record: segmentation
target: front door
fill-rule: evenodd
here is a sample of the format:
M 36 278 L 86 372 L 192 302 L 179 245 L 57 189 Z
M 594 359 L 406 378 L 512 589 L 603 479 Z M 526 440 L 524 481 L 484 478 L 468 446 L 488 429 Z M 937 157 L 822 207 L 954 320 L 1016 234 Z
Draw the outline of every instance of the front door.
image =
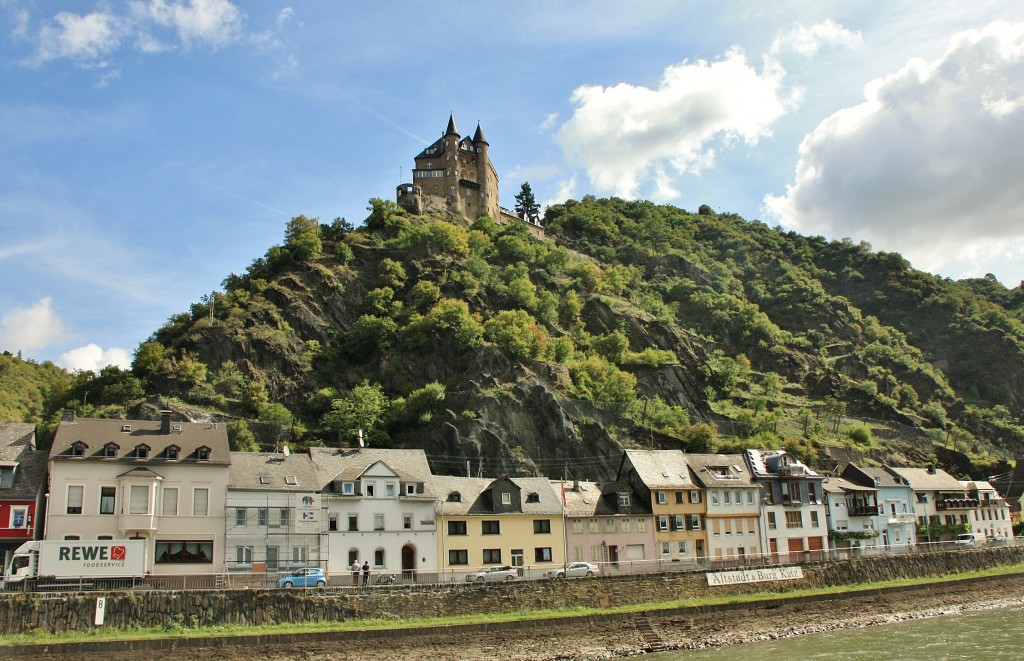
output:
M 278 571 L 278 547 L 274 546 L 268 546 L 266 550 L 266 563 L 267 571 L 272 572 Z
M 612 545 L 608 547 L 608 558 L 611 563 L 617 564 L 619 559 L 617 546 Z
M 523 549 L 513 549 L 511 552 L 511 566 L 517 568 L 519 575 L 523 575 L 524 558 Z
M 413 578 L 415 571 L 415 548 L 411 545 L 405 545 L 402 549 L 402 568 L 403 576 L 410 578 Z

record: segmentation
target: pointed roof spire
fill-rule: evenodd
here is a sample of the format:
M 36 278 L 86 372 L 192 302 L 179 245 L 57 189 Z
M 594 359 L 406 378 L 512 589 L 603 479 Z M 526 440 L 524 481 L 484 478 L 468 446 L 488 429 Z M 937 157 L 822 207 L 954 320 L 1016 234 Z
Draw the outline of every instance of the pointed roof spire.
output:
M 480 122 L 478 120 L 478 123 L 475 134 L 473 140 L 474 143 L 478 143 L 489 144 L 484 135 Z
M 444 135 L 448 135 L 453 134 L 457 136 L 458 132 L 456 128 L 453 116 L 453 112 L 450 116 L 447 128 Z

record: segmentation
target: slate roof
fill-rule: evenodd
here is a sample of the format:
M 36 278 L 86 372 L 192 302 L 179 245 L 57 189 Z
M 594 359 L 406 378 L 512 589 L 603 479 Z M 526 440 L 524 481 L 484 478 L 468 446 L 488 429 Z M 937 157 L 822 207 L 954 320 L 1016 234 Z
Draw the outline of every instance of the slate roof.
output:
M 451 476 L 433 476 L 433 489 L 440 502 L 441 511 L 444 516 L 477 515 L 499 516 L 510 512 L 496 513 L 492 507 L 488 491 L 491 486 L 503 478 L 494 479 Z M 521 510 L 511 514 L 562 514 L 562 504 L 559 491 L 554 488 L 548 478 L 535 477 L 508 478 L 521 489 Z M 461 502 L 449 502 L 448 498 L 452 492 L 458 492 L 461 496 Z M 527 496 L 532 493 L 538 494 L 538 502 L 527 502 Z
M 695 479 L 698 483 L 706 488 L 717 487 L 747 487 L 755 485 L 742 454 L 687 454 L 686 458 Z M 726 468 L 728 477 L 721 477 L 710 469 L 714 468 Z
M 648 489 L 656 489 L 690 487 L 696 486 L 693 481 L 687 461 L 687 455 L 680 451 L 674 450 L 639 450 L 631 449 L 625 451 L 625 455 L 638 477 Z
M 843 477 L 863 486 L 874 486 L 878 488 L 909 488 L 909 484 L 902 478 L 881 467 L 863 467 L 850 463 L 843 470 Z
M 36 425 L 27 423 L 0 423 L 0 464 L 11 470 L 0 471 L 0 499 L 21 500 L 34 500 L 45 486 L 47 458 L 46 452 L 33 447 Z
M 386 464 L 404 482 L 424 483 L 425 493 L 430 494 L 431 474 L 425 452 L 421 449 L 358 448 L 340 450 L 336 448 L 309 448 L 309 454 L 311 461 L 316 467 L 318 481 L 322 490 L 333 481 L 357 481 L 365 471 L 378 462 Z
M 830 476 L 824 479 L 823 484 L 823 488 L 826 492 L 835 493 L 857 492 L 866 493 L 873 493 L 877 492 L 877 488 L 858 485 L 851 481 L 841 477 Z
M 69 454 L 73 444 L 80 441 L 87 447 L 81 460 L 126 461 L 155 464 L 166 463 L 191 463 L 225 465 L 230 463 L 230 453 L 226 427 L 223 423 L 199 423 L 172 421 L 170 434 L 161 433 L 162 421 L 83 418 L 77 418 L 72 421 L 63 421 L 59 424 L 49 456 L 51 460 L 71 459 Z M 134 451 L 141 443 L 150 447 L 149 457 L 145 459 L 135 459 Z M 202 447 L 210 448 L 209 459 L 202 462 L 196 458 L 196 450 Z M 180 449 L 177 460 L 168 459 L 164 454 L 167 448 L 173 445 Z M 119 447 L 114 457 L 103 457 L 104 448 L 111 442 Z
M 228 489 L 249 490 L 311 492 L 319 492 L 323 486 L 316 466 L 308 453 L 292 453 L 287 456 L 279 452 L 232 452 L 228 483 Z M 287 476 L 295 477 L 295 484 L 289 484 L 285 481 Z
M 943 470 L 938 468 L 932 469 L 897 467 L 886 467 L 890 471 L 900 477 L 904 478 L 915 491 L 923 491 L 962 492 L 966 489 L 963 484 Z

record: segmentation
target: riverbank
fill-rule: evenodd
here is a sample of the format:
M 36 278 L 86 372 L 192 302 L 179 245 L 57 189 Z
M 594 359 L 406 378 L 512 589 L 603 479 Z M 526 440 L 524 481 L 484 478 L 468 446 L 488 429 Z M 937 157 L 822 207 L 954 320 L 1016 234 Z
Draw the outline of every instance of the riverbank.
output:
M 795 599 L 778 598 L 725 606 L 675 609 L 549 620 L 383 632 L 345 632 L 304 642 L 302 635 L 278 639 L 192 640 L 169 641 L 161 648 L 111 645 L 96 650 L 74 649 L 76 659 L 130 659 L 143 654 L 155 661 L 186 658 L 203 660 L 226 659 L 233 661 L 256 658 L 283 661 L 299 658 L 309 661 L 352 659 L 367 661 L 417 657 L 449 661 L 514 660 L 599 659 L 633 656 L 651 651 L 701 649 L 849 628 L 864 627 L 980 609 L 1024 605 L 1024 573 L 979 579 L 954 580 L 908 588 L 873 590 Z M 63 659 L 72 650 L 55 647 L 37 648 L 31 656 L 41 659 Z

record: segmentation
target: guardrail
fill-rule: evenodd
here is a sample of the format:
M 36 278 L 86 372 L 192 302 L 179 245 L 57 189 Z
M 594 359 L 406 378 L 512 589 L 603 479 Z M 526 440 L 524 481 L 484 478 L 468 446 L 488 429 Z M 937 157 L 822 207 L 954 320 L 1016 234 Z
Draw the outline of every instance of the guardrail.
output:
M 1017 539 L 1002 541 L 971 544 L 963 544 L 951 541 L 885 547 L 880 545 L 841 549 L 831 549 L 725 558 L 696 558 L 692 560 L 662 559 L 593 563 L 599 568 L 594 578 L 662 573 L 714 571 L 750 569 L 774 566 L 823 563 L 851 559 L 956 551 L 966 552 L 991 547 L 1021 545 Z M 113 591 L 258 589 L 276 589 L 278 580 L 288 573 L 254 573 L 233 571 L 228 573 L 176 575 L 151 575 L 137 579 L 84 578 L 59 580 L 43 578 L 33 581 L 4 585 L 7 591 L 76 592 L 94 590 Z M 364 584 L 362 573 L 356 580 L 348 570 L 328 576 L 327 588 L 289 588 L 294 590 L 309 589 L 322 589 L 342 591 L 385 588 L 391 586 L 412 586 L 433 587 L 446 584 L 467 583 L 467 577 L 479 570 L 430 572 L 418 571 L 372 571 Z M 551 580 L 564 569 L 563 565 L 518 567 L 513 581 Z

